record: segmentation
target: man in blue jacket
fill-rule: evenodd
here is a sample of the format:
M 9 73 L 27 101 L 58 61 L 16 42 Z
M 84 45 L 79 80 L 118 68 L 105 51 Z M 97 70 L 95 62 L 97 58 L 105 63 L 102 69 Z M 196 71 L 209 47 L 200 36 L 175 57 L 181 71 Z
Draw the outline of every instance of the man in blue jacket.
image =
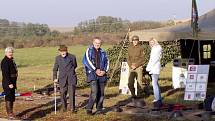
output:
M 107 73 L 109 68 L 109 64 L 108 59 L 106 53 L 103 49 L 99 48 L 101 47 L 101 40 L 99 37 L 95 37 L 93 40 L 93 45 L 91 46 L 87 49 L 82 61 L 83 65 L 85 66 L 87 77 L 87 82 L 90 84 L 91 88 L 91 94 L 90 94 L 88 103 L 86 109 L 87 114 L 92 115 L 92 110 L 95 102 L 96 104 L 96 110 L 97 108 L 96 114 L 98 114 L 102 113 L 104 96 L 104 91 L 107 79 Z

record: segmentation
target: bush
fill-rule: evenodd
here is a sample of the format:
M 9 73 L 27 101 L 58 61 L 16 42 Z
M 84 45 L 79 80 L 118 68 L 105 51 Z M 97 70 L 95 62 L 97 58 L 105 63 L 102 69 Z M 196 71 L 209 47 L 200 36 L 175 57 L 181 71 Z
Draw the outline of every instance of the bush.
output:
M 77 87 L 78 88 L 84 88 L 88 86 L 88 83 L 86 81 L 86 75 L 84 67 L 81 67 L 77 69 L 76 72 L 78 78 Z

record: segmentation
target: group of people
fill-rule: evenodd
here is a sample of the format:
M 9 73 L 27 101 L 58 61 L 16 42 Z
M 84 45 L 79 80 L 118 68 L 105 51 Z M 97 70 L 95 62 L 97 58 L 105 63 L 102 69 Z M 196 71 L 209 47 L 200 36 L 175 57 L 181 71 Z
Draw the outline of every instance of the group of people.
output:
M 127 59 L 129 67 L 129 73 L 128 86 L 130 91 L 133 98 L 136 98 L 141 97 L 141 90 L 143 90 L 143 67 L 145 56 L 144 58 L 145 53 L 144 52 L 144 48 L 140 45 L 138 36 L 133 36 L 132 39 L 132 43 L 128 48 L 128 57 Z M 160 62 L 162 55 L 162 48 L 156 39 L 152 38 L 149 40 L 149 44 L 151 48 L 150 58 L 148 63 L 146 67 L 146 71 L 150 74 L 152 81 L 153 90 L 154 96 L 153 105 L 154 103 L 155 108 L 160 108 L 162 105 L 162 101 L 160 89 L 158 81 L 161 68 L 161 62 Z M 135 93 L 134 82 L 135 84 L 135 78 L 137 81 L 137 96 Z
M 105 87 L 107 80 L 107 73 L 109 69 L 109 63 L 108 58 L 106 53 L 101 47 L 102 42 L 100 38 L 96 36 L 93 40 L 93 45 L 88 48 L 87 49 L 84 55 L 82 62 L 85 68 L 86 73 L 87 77 L 87 84 L 88 82 L 91 88 L 91 92 L 89 98 L 88 105 L 86 106 L 86 110 L 87 114 L 92 115 L 92 110 L 94 106 L 95 103 L 97 109 L 96 114 L 102 113 L 103 108 L 104 92 Z M 77 110 L 75 106 L 75 90 L 77 82 L 77 76 L 75 70 L 77 68 L 77 64 L 75 55 L 69 54 L 66 46 L 65 45 L 61 45 L 59 49 L 58 48 L 60 55 L 56 57 L 54 66 L 53 71 L 53 79 L 55 83 L 59 83 L 62 106 L 62 111 L 67 111 L 67 91 L 69 94 L 69 99 L 70 105 L 69 110 L 76 114 Z
M 86 113 L 89 115 L 97 114 L 101 114 L 103 110 L 104 93 L 106 84 L 108 79 L 107 77 L 107 73 L 109 69 L 109 61 L 106 52 L 101 48 L 102 42 L 101 38 L 95 37 L 91 46 L 88 47 L 83 57 L 82 62 L 85 68 L 87 79 L 87 83 L 89 83 L 91 90 L 89 97 L 88 103 L 86 107 Z M 53 70 L 53 77 L 54 83 L 59 83 L 60 91 L 60 96 L 62 104 L 62 111 L 68 111 L 68 109 L 73 113 L 77 112 L 75 105 L 75 94 L 77 81 L 77 77 L 75 69 L 77 68 L 77 63 L 75 55 L 68 53 L 68 48 L 64 45 L 60 45 L 59 50 L 58 48 L 59 54 L 55 59 Z M 9 119 L 17 119 L 13 112 L 13 104 L 15 100 L 16 81 L 18 76 L 18 71 L 15 63 L 13 59 L 13 55 L 14 49 L 11 47 L 7 47 L 5 50 L 5 56 L 1 62 L 2 78 L 3 87 L 5 95 L 6 109 Z M 128 49 L 128 64 L 130 69 L 128 86 L 131 92 L 133 99 L 139 96 L 135 94 L 134 81 L 136 77 L 139 87 L 142 88 L 142 73 L 144 61 L 144 50 L 139 43 L 139 36 L 132 36 L 132 43 Z M 162 49 L 158 42 L 153 38 L 148 41 L 152 49 L 151 50 L 150 58 L 146 70 L 151 74 L 152 80 L 152 84 L 154 92 L 155 102 L 161 106 L 162 102 L 158 80 L 161 66 L 160 61 L 161 57 Z M 69 108 L 67 108 L 67 93 L 69 93 Z M 92 112 L 93 108 L 96 103 L 96 112 Z

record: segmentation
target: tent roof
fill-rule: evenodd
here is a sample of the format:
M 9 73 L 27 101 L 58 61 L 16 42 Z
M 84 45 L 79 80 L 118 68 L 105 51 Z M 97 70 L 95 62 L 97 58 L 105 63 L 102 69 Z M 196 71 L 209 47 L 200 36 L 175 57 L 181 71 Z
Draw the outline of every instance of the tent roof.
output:
M 140 41 L 146 41 L 153 37 L 159 41 L 170 41 L 182 39 L 186 39 L 203 40 L 215 40 L 215 9 L 214 9 L 209 12 L 199 17 L 199 21 L 198 22 L 200 30 L 199 35 L 198 33 L 198 38 L 193 38 L 192 33 L 192 29 L 190 24 L 191 22 L 189 21 L 179 24 L 172 26 L 155 29 L 145 30 L 133 31 L 129 33 L 130 39 L 133 35 L 137 35 L 140 37 Z

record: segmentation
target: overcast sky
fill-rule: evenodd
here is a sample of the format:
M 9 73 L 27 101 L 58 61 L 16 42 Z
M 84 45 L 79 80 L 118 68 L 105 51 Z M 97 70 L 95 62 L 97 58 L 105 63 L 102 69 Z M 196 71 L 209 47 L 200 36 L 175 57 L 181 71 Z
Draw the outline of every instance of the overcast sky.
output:
M 121 17 L 121 18 L 133 21 L 142 20 L 152 20 L 156 21 L 172 19 L 175 17 L 177 19 L 185 19 L 190 18 L 191 12 L 191 0 L 0 0 L 0 18 L 8 19 L 11 21 L 27 22 L 38 23 L 43 23 L 47 24 L 51 26 L 74 26 L 81 21 L 90 19 L 95 18 L 98 16 L 108 16 Z M 201 15 L 215 8 L 215 0 L 197 0 L 197 4 L 200 16 Z

